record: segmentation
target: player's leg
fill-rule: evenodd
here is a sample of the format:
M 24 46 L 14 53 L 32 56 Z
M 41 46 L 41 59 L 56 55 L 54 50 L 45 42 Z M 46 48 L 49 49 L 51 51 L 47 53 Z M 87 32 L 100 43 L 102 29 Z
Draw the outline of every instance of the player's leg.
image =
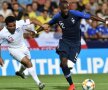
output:
M 69 69 L 67 64 L 68 60 L 68 55 L 69 47 L 66 45 L 68 44 L 66 44 L 61 40 L 60 39 L 59 46 L 56 50 L 56 51 L 59 56 L 61 61 L 60 65 L 62 69 L 64 75 L 68 83 L 71 85 L 73 82 L 71 77 L 70 68 Z
M 26 68 L 22 63 L 20 69 L 20 70 L 16 72 L 16 75 L 19 76 L 21 76 L 24 80 L 26 77 L 24 73 L 24 71 Z M 25 54 L 30 60 L 31 58 L 31 56 L 29 51 L 28 48 L 24 48 L 24 50 L 22 50 L 23 54 Z M 21 60 L 23 57 L 22 55 L 22 58 L 18 58 Z
M 69 85 L 73 84 L 73 82 L 71 76 L 70 68 L 68 68 L 67 63 L 68 59 L 63 57 L 60 57 L 61 63 L 61 65 L 60 65 L 62 69 L 64 75 L 69 84 Z
M 80 44 L 76 45 L 74 45 L 70 47 L 70 49 L 69 53 L 70 51 L 69 55 L 69 59 L 67 64 L 69 68 L 73 68 L 75 63 L 76 63 L 78 55 L 80 51 Z M 74 84 L 71 84 L 68 90 L 75 90 L 75 88 Z
M 32 65 L 31 61 L 26 57 L 28 56 L 25 56 L 21 61 L 21 62 L 27 69 L 29 73 L 33 78 L 37 84 L 38 86 L 40 82 L 40 81 L 37 76 L 35 72 L 35 70 Z
M 21 48 L 8 48 L 9 51 L 11 56 L 16 60 L 20 62 L 21 60 L 25 55 L 24 54 L 24 50 Z M 20 70 L 15 72 L 16 75 L 21 77 L 21 78 L 25 79 L 26 77 L 24 73 L 24 71 L 26 68 L 22 63 L 20 69 Z M 26 51 L 26 48 L 25 49 Z
M 9 51 L 14 58 L 20 62 L 25 66 L 29 73 L 33 78 L 36 83 L 39 87 L 39 89 L 43 89 L 45 85 L 41 83 L 38 77 L 35 72 L 35 69 L 34 69 L 30 60 L 27 54 L 28 52 L 29 53 L 28 49 L 26 48 L 22 49 L 18 48 L 17 49 L 9 48 Z M 27 53 L 25 53 L 26 51 Z
M 21 73 L 23 73 L 26 68 L 25 66 L 21 64 L 21 67 L 19 71 Z
M 62 69 L 64 75 L 66 79 L 70 86 L 71 86 L 73 87 L 69 90 L 74 90 L 74 86 L 73 81 L 71 77 L 71 74 L 70 69 L 72 69 L 74 64 L 74 63 L 70 61 L 72 60 L 69 60 L 70 47 L 69 43 L 65 40 L 60 40 L 59 45 L 58 49 L 57 47 L 57 52 L 59 55 L 61 61 L 61 65 L 60 65 Z M 71 66 L 71 67 L 70 68 L 70 66 Z
M 27 57 L 26 55 L 21 61 L 21 62 L 27 69 L 29 73 L 32 77 L 36 83 L 39 87 L 40 90 L 41 90 L 46 86 L 42 83 L 41 83 L 36 73 L 35 74 L 35 69 L 33 67 L 31 62 Z
M 35 71 L 35 69 L 34 69 L 30 60 L 31 58 L 30 52 L 29 51 L 27 47 L 24 53 L 26 56 L 23 58 L 22 58 L 21 62 L 27 69 L 29 73 L 32 77 L 36 83 L 39 87 L 40 90 L 44 88 L 46 86 L 42 83 L 41 83 Z
M 64 75 L 69 84 L 70 85 L 68 90 L 75 90 L 75 85 L 74 87 L 73 81 L 71 75 L 70 68 L 68 66 L 68 62 L 67 64 L 68 60 L 69 59 L 62 57 L 60 58 L 61 62 L 61 67 Z

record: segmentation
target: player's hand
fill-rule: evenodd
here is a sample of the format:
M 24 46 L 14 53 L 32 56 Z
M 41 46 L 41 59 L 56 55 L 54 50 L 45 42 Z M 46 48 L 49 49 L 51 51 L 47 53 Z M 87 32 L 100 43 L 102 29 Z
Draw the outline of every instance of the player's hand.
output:
M 0 58 L 0 65 L 3 66 L 4 62 L 2 58 Z
M 45 31 L 46 30 L 49 28 L 49 25 L 47 24 L 43 24 L 42 27 Z
M 33 38 L 36 36 L 37 32 L 38 31 L 34 31 L 28 30 L 27 29 L 25 30 L 29 32 L 28 35 Z
M 30 34 L 33 38 L 36 36 L 37 32 L 36 33 L 33 31 L 31 31 Z

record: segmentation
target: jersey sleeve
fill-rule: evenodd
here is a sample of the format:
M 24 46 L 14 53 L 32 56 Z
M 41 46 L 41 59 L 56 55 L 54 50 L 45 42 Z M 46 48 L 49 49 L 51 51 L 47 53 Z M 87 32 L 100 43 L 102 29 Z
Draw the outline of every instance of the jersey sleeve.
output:
M 78 11 L 76 10 L 70 10 L 71 13 L 76 16 L 82 18 L 86 19 L 90 19 L 91 15 L 87 13 Z
M 16 21 L 16 28 L 20 27 L 24 27 L 22 26 L 26 25 L 30 24 L 30 20 L 28 19 L 24 20 L 22 20 Z
M 0 44 L 2 44 L 4 40 L 4 39 L 0 33 Z
M 32 31 L 36 33 L 37 33 L 35 29 L 35 25 L 33 24 L 29 24 L 27 25 L 23 25 L 22 28 L 24 32 L 29 31 L 27 30 Z
M 59 16 L 61 15 L 59 13 L 53 16 L 53 18 L 47 23 L 50 25 L 56 24 Z

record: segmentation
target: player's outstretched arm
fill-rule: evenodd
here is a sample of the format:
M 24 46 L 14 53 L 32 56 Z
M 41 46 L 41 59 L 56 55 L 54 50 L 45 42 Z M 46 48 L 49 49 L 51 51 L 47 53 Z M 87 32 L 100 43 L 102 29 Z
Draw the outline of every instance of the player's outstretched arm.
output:
M 98 21 L 105 23 L 106 23 L 106 20 L 103 19 L 99 17 L 92 15 L 88 13 L 82 12 L 75 10 L 70 10 L 70 12 L 76 16 L 86 19 L 90 19 Z
M 33 38 L 35 38 L 37 34 L 37 31 L 25 30 L 29 33 L 24 33 L 24 35 L 27 35 L 28 37 L 28 35 Z M 26 38 L 26 36 L 23 37 Z
M 47 23 L 43 24 L 41 27 L 36 30 L 37 32 L 38 33 L 44 30 L 46 30 L 51 26 L 57 23 L 57 22 L 59 15 L 60 14 L 55 14 L 57 15 L 54 15 L 52 19 Z
M 47 23 L 43 24 L 38 30 L 37 28 L 37 33 L 42 32 L 40 31 L 46 30 L 51 26 L 57 23 L 58 17 L 60 16 L 59 12 L 58 14 L 54 15 L 52 19 Z
M 0 65 L 3 66 L 4 62 L 1 56 L 1 43 L 0 45 Z
M 38 34 L 40 32 L 49 28 L 49 25 L 47 24 L 42 24 L 44 25 L 40 26 L 41 27 L 36 30 L 30 30 L 30 29 L 26 27 L 26 29 L 24 30 L 28 31 L 30 36 L 32 36 L 32 38 L 36 37 Z M 26 38 L 26 37 L 25 36 L 25 38 Z
M 90 19 L 98 21 L 105 23 L 106 23 L 106 20 L 103 19 L 99 17 L 91 15 L 91 18 Z

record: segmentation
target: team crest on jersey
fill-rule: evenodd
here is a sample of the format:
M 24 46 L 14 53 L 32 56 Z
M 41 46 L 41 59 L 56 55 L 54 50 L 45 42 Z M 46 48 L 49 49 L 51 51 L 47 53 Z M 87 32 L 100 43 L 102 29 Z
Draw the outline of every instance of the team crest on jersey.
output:
M 8 36 L 8 42 L 11 42 L 15 40 L 10 36 Z
M 75 19 L 73 18 L 71 18 L 71 22 L 74 24 L 75 23 Z

